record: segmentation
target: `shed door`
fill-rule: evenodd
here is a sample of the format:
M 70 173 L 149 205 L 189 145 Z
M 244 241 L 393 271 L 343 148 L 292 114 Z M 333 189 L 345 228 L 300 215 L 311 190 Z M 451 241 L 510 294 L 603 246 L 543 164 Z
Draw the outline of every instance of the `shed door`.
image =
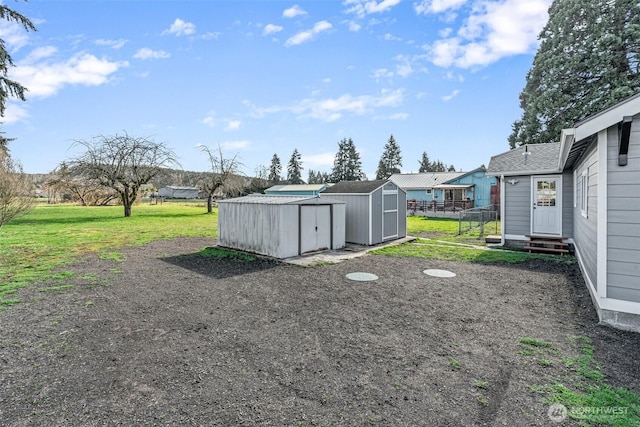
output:
M 545 234 L 560 235 L 561 216 L 561 210 L 560 179 L 557 177 L 535 177 L 533 181 L 532 232 L 535 234 Z
M 300 252 L 304 253 L 322 250 L 329 249 L 331 245 L 331 214 L 329 205 L 311 206 L 301 205 L 300 224 Z
M 383 232 L 382 234 L 383 240 L 393 239 L 398 237 L 398 192 L 396 191 L 383 191 Z

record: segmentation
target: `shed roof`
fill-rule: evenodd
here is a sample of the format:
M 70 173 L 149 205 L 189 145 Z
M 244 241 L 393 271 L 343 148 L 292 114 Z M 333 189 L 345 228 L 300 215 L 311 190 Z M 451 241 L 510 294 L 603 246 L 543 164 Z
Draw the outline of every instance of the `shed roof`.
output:
M 246 196 L 218 201 L 218 203 L 256 204 L 284 205 L 285 204 L 303 204 L 307 205 L 314 204 L 344 204 L 345 202 L 327 198 L 322 198 L 315 196 L 278 195 L 251 194 Z
M 322 194 L 340 193 L 343 194 L 369 194 L 388 183 L 390 180 L 374 180 L 372 181 L 342 181 L 324 190 Z
M 288 191 L 320 191 L 327 187 L 327 184 L 286 184 L 282 185 L 275 185 L 264 191 L 274 192 L 279 191 L 287 192 Z
M 498 155 L 492 157 L 487 168 L 487 175 L 522 175 L 548 173 L 560 173 L 559 166 L 560 142 L 553 143 L 533 144 L 527 144 Z
M 437 185 L 446 183 L 467 174 L 464 172 L 428 172 L 426 173 L 400 174 L 395 174 L 390 177 L 390 180 L 400 187 L 406 189 L 423 189 L 432 188 Z

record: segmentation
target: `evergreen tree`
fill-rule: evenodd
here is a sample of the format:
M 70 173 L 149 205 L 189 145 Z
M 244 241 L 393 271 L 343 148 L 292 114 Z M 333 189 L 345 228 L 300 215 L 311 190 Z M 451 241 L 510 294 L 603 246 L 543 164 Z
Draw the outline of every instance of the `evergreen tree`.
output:
M 376 179 L 388 179 L 392 174 L 401 173 L 400 167 L 402 166 L 402 159 L 400 149 L 392 134 L 384 147 L 384 151 L 380 159 L 376 175 Z
M 351 138 L 347 139 L 345 138 L 339 142 L 339 148 L 334 160 L 334 166 L 331 175 L 331 182 L 348 181 L 358 181 L 366 178 L 362 170 L 360 157 Z
M 310 184 L 318 184 L 319 178 L 316 174 L 314 170 L 310 169 L 308 173 L 308 178 L 307 183 Z
M 0 38 L 0 117 L 4 117 L 7 99 L 11 97 L 24 101 L 26 100 L 25 95 L 27 89 L 18 82 L 8 78 L 8 70 L 15 65 L 10 54 L 7 50 L 4 39 Z M 26 17 L 5 5 L 0 4 L 0 18 L 9 22 L 14 22 L 21 26 L 27 31 L 36 31 L 34 24 Z M 12 139 L 0 135 L 0 155 L 5 155 L 7 152 L 7 145 Z
M 447 172 L 456 172 L 456 169 L 453 164 L 449 166 L 448 165 Z
M 549 20 L 539 36 L 541 43 L 526 78 L 526 84 L 520 95 L 520 105 L 523 111 L 522 117 L 513 123 L 509 143 L 512 148 L 527 143 L 544 143 L 557 141 L 563 128 L 570 127 L 580 120 L 612 105 L 640 90 L 640 3 L 636 0 L 555 0 L 549 10 Z
M 431 167 L 431 163 L 428 156 L 426 151 L 425 150 L 422 154 L 422 158 L 419 162 L 420 166 L 419 169 L 419 173 L 422 173 L 429 172 Z
M 287 171 L 287 179 L 290 184 L 304 184 L 304 182 L 301 178 L 301 174 L 303 169 L 301 159 L 301 155 L 296 148 L 294 150 L 288 164 Z
M 281 162 L 277 154 L 274 154 L 271 160 L 271 164 L 269 170 L 268 181 L 275 183 L 281 181 L 281 175 L 282 167 Z

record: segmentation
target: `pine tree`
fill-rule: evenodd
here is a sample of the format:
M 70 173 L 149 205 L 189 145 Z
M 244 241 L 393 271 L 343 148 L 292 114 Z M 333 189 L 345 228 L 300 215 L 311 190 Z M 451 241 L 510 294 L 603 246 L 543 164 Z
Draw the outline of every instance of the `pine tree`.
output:
M 288 164 L 287 171 L 287 179 L 290 184 L 304 184 L 304 182 L 301 178 L 301 175 L 303 168 L 302 166 L 301 155 L 296 148 L 294 150 Z
M 319 173 L 317 176 L 314 170 L 310 169 L 308 172 L 308 178 L 307 183 L 310 184 L 316 184 L 320 183 L 319 180 Z
M 358 181 L 366 178 L 362 170 L 360 157 L 351 138 L 347 139 L 345 138 L 338 143 L 339 147 L 334 160 L 334 166 L 331 175 L 331 182 L 348 181 Z
M 526 79 L 526 84 L 520 95 L 520 105 L 523 111 L 522 117 L 513 123 L 509 143 L 512 148 L 527 143 L 544 143 L 557 141 L 563 128 L 570 127 L 580 120 L 612 105 L 640 90 L 640 3 L 636 0 L 555 0 L 549 10 L 549 20 L 539 36 L 541 43 Z
M 281 162 L 277 154 L 274 154 L 271 160 L 271 164 L 269 170 L 268 181 L 275 183 L 281 181 L 281 175 L 282 167 Z
M 425 150 L 422 154 L 422 158 L 419 162 L 420 166 L 419 169 L 419 173 L 424 173 L 429 172 L 431 167 L 431 163 L 426 151 Z
M 380 159 L 376 175 L 376 179 L 388 179 L 392 174 L 401 173 L 400 167 L 402 166 L 402 159 L 400 149 L 392 134 L 384 147 L 384 151 Z

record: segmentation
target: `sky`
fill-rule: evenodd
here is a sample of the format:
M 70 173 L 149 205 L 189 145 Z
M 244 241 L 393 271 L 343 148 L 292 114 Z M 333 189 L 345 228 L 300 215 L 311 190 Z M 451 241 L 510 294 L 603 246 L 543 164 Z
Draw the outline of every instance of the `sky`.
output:
M 8 147 L 27 173 L 47 173 L 82 151 L 78 141 L 124 134 L 152 139 L 173 150 L 184 171 L 210 171 L 209 160 L 197 146 L 220 147 L 226 157 L 238 156 L 248 177 L 269 166 L 274 153 L 280 158 L 285 178 L 287 164 L 295 148 L 302 154 L 303 180 L 311 170 L 330 173 L 340 140 L 351 137 L 361 157 L 364 173 L 373 180 L 381 153 L 392 134 L 401 149 L 403 173 L 417 172 L 422 153 L 464 172 L 487 164 L 492 156 L 507 151 L 511 124 L 521 116 L 519 98 L 538 45 L 538 35 L 547 21 L 551 0 L 347 0 L 341 1 L 93 0 L 37 0 L 1 2 L 32 20 L 38 30 L 32 33 L 4 20 L 0 21 L 0 35 L 16 65 L 9 70 L 9 78 L 27 86 L 26 101 L 10 100 L 0 126 L 6 138 L 16 138 Z

